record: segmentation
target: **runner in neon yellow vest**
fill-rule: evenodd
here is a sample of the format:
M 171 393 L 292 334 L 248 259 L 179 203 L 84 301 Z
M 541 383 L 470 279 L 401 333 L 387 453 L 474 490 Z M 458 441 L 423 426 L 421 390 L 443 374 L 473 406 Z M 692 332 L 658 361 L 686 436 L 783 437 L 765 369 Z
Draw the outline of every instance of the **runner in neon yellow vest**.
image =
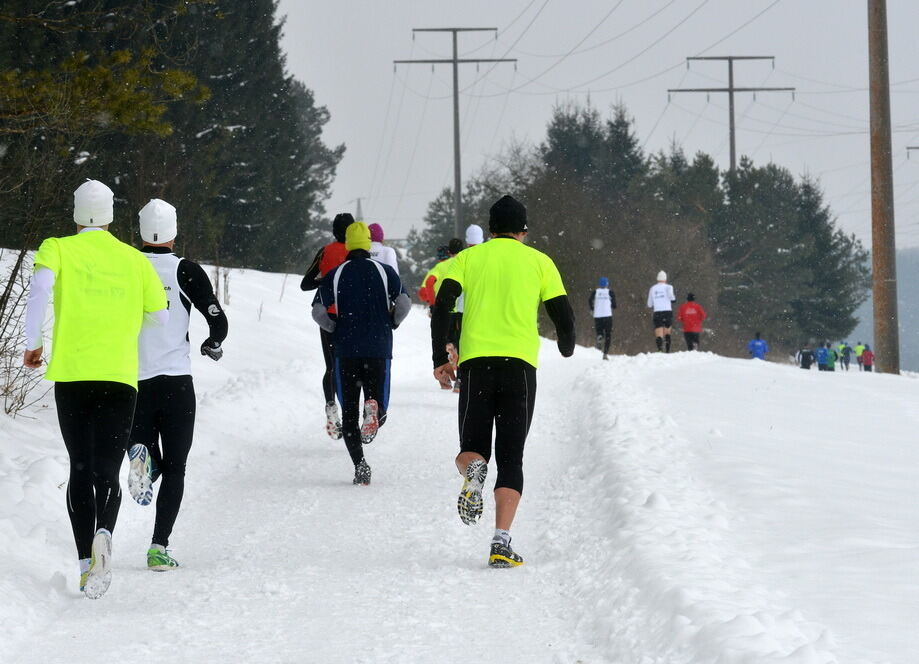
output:
M 566 358 L 573 354 L 575 342 L 574 317 L 559 271 L 550 257 L 522 243 L 528 231 L 526 208 L 512 197 L 504 196 L 490 208 L 489 227 L 494 239 L 462 251 L 454 259 L 436 298 L 431 327 L 434 376 L 443 385 L 457 377 L 446 353 L 445 342 L 450 320 L 448 316 L 461 292 L 464 296 L 464 321 L 461 334 L 459 365 L 460 391 L 459 397 L 460 451 L 454 462 L 464 481 L 457 503 L 460 519 L 469 526 L 477 523 L 483 512 L 482 490 L 492 452 L 492 431 L 497 469 L 495 488 L 495 529 L 489 557 L 490 567 L 517 567 L 524 561 L 511 547 L 510 529 L 523 491 L 523 453 L 535 402 L 537 361 L 540 343 L 537 321 L 539 305 L 543 303 L 556 328 L 559 352 Z
M 138 336 L 146 314 L 158 325 L 169 320 L 164 287 L 152 265 L 139 251 L 117 240 L 106 230 L 113 219 L 113 193 L 106 185 L 89 179 L 74 192 L 75 235 L 44 240 L 36 255 L 26 314 L 24 366 L 31 368 L 41 367 L 44 342 L 42 328 L 49 297 L 53 289 L 55 314 L 51 359 L 45 378 L 55 382 L 55 399 L 62 436 L 70 458 L 67 504 L 80 564 L 80 587 L 88 598 L 102 597 L 111 582 L 111 536 L 120 506 L 119 470 L 128 445 L 135 404 L 138 373 Z

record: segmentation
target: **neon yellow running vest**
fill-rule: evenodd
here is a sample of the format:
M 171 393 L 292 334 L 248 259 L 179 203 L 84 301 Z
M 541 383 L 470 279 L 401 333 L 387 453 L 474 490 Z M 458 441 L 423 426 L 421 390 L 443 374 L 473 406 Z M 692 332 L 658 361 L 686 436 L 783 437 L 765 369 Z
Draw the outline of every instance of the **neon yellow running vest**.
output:
M 496 238 L 486 243 L 467 248 L 455 256 L 445 277 L 456 281 L 462 286 L 465 300 L 460 345 L 460 363 L 478 357 L 511 357 L 521 359 L 537 368 L 540 343 L 537 320 L 539 306 L 541 302 L 566 294 L 558 269 L 548 256 L 512 238 Z
M 138 337 L 145 313 L 166 309 L 167 302 L 163 285 L 151 263 L 136 249 L 119 241 L 107 231 L 94 230 L 60 238 L 48 238 L 41 245 L 35 257 L 35 267 L 46 267 L 54 272 L 54 328 L 50 362 L 45 379 L 58 382 L 89 381 L 112 381 L 130 385 L 136 389 L 138 377 Z

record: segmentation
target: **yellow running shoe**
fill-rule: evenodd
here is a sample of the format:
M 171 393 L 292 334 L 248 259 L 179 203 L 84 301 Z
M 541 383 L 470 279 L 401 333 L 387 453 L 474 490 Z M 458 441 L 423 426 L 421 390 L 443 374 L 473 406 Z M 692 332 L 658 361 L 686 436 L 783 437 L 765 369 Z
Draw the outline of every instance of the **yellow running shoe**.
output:
M 482 488 L 487 474 L 487 463 L 482 459 L 477 459 L 469 464 L 466 469 L 464 482 L 457 503 L 458 514 L 465 525 L 475 525 L 481 517 L 483 510 Z
M 493 568 L 507 568 L 520 566 L 524 564 L 523 558 L 518 554 L 514 552 L 510 546 L 510 541 L 506 545 L 502 542 L 492 542 L 488 565 Z

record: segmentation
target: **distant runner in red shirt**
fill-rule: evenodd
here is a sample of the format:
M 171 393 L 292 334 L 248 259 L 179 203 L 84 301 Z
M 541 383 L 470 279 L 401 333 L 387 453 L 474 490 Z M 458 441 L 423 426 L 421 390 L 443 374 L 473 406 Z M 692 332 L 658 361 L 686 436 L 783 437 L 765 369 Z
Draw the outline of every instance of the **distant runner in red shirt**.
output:
M 702 331 L 702 323 L 708 317 L 702 306 L 695 302 L 695 297 L 693 293 L 687 293 L 687 301 L 678 309 L 677 318 L 681 323 L 684 331 L 684 337 L 689 351 L 698 350 L 700 343 L 700 335 Z

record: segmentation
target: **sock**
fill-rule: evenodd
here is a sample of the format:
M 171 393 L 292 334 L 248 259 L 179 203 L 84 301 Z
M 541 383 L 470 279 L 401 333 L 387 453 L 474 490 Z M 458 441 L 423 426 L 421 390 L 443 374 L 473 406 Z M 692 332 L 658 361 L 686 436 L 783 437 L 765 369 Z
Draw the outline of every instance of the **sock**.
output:
M 663 339 L 660 337 L 655 337 L 656 346 L 659 351 L 662 350 L 663 346 Z
M 91 564 L 91 558 L 84 558 L 79 560 L 79 566 L 81 575 L 88 572 Z
M 167 548 L 163 545 L 155 543 L 151 543 L 150 548 L 152 550 L 156 550 L 160 552 L 161 553 L 165 553 Z
M 492 543 L 499 542 L 505 545 L 509 545 L 511 538 L 509 530 L 504 530 L 495 528 L 494 534 Z
M 664 338 L 665 340 L 666 352 L 670 353 L 671 345 L 671 335 L 667 334 Z

